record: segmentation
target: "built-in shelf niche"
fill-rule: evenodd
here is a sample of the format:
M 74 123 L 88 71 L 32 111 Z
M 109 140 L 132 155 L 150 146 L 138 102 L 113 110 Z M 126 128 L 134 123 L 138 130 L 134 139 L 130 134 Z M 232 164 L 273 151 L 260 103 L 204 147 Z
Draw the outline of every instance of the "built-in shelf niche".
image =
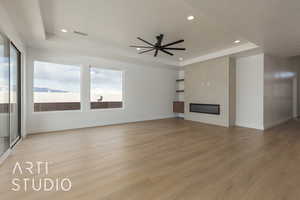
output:
M 184 117 L 184 91 L 185 93 L 184 86 L 184 80 L 185 82 L 184 76 L 184 72 L 183 70 L 178 72 L 178 76 L 175 83 L 176 85 L 176 98 L 174 99 L 173 106 L 173 111 L 175 114 L 176 112 L 178 117 Z
M 173 104 L 173 112 L 176 113 L 184 113 L 184 102 L 180 101 L 174 101 Z

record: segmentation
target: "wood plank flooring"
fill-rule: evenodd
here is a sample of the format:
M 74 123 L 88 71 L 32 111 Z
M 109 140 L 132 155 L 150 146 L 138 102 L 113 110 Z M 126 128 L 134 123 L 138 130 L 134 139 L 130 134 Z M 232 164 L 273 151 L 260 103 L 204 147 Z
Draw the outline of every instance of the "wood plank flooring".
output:
M 30 136 L 16 147 L 16 150 L 0 168 L 0 200 L 78 200 L 172 200 L 300 200 L 300 121 L 291 121 L 283 125 L 264 132 L 251 129 L 239 128 L 225 128 L 213 126 L 177 119 L 165 119 L 152 121 L 57 132 Z M 32 190 L 15 192 L 10 190 L 14 186 L 11 180 L 15 177 L 41 179 L 48 177 L 53 179 L 68 177 L 72 182 L 72 189 L 68 192 L 61 191 L 37 192 Z M 16 162 L 23 163 L 27 161 L 49 161 L 49 174 L 32 175 L 28 172 L 21 174 L 12 174 L 13 168 Z M 37 172 L 36 165 L 33 170 Z

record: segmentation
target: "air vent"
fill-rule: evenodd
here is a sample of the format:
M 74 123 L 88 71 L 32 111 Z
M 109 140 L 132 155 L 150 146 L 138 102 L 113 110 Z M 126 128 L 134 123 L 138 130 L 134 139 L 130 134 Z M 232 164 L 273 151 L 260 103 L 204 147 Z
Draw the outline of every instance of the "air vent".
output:
M 83 36 L 88 36 L 88 34 L 83 32 L 77 31 L 73 31 L 74 34 L 77 34 Z

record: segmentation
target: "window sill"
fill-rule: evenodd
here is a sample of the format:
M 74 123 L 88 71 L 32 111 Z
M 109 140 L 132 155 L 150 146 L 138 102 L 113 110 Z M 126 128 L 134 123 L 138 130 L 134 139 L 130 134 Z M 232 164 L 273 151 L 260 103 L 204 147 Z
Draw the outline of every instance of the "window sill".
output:
M 82 110 L 56 110 L 52 111 L 33 111 L 32 114 L 49 114 L 64 113 L 74 113 L 78 112 L 80 113 L 84 111 Z
M 94 112 L 101 111 L 99 112 L 110 111 L 123 111 L 126 109 L 123 107 L 121 108 L 97 108 L 91 109 L 91 107 L 88 111 Z

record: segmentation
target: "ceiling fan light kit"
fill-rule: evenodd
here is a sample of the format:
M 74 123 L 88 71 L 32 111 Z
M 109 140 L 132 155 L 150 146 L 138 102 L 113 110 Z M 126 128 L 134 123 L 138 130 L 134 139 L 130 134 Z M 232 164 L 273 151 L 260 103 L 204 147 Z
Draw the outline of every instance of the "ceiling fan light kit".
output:
M 171 43 L 165 44 L 163 45 L 162 43 L 164 36 L 165 35 L 161 34 L 157 36 L 156 35 L 157 42 L 154 44 L 151 43 L 139 37 L 137 37 L 137 39 L 147 44 L 149 46 L 133 45 L 129 46 L 131 47 L 143 49 L 143 51 L 140 51 L 139 54 L 144 54 L 142 53 L 150 52 L 154 51 L 154 57 L 156 57 L 157 56 L 159 51 L 160 51 L 171 56 L 175 55 L 169 51 L 178 50 L 186 50 L 186 48 L 182 48 L 170 47 L 170 46 L 184 42 L 184 40 L 179 40 Z

